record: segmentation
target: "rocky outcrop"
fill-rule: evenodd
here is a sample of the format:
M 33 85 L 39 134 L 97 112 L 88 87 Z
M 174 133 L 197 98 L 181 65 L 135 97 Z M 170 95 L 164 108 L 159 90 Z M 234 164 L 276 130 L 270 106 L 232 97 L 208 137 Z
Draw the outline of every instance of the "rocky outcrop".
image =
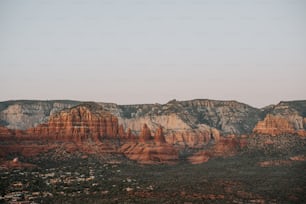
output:
M 133 134 L 131 129 L 129 127 L 126 134 L 126 138 L 131 141 L 132 141 L 137 138 L 133 135 Z
M 128 158 L 142 164 L 169 164 L 174 163 L 178 161 L 178 153 L 176 149 L 172 146 L 168 144 L 163 144 L 157 145 L 153 143 L 127 143 L 123 145 L 122 145 L 120 149 L 121 152 Z
M 260 110 L 235 101 L 219 101 L 203 99 L 195 99 L 197 100 L 183 101 L 179 101 L 173 100 L 164 105 L 158 104 L 135 105 L 123 106 L 117 106 L 121 110 L 116 112 L 118 114 L 119 122 L 125 126 L 123 127 L 128 127 L 136 131 L 141 131 L 141 124 L 145 123 L 152 129 L 156 129 L 160 125 L 164 127 L 165 135 L 167 135 L 168 131 L 177 131 L 193 130 L 202 125 L 206 125 L 217 129 L 224 134 L 240 134 L 251 133 L 257 122 L 262 118 Z M 107 104 L 104 108 L 108 109 Z
M 125 132 L 123 125 L 121 124 L 120 126 L 119 124 L 118 135 L 120 138 L 127 138 L 127 134 Z
M 162 125 L 166 141 L 171 144 L 176 144 L 191 147 L 200 147 L 208 143 L 213 139 L 217 142 L 218 135 L 226 135 L 233 134 L 237 135 L 246 134 L 251 134 L 256 125 L 258 125 L 257 129 L 266 126 L 262 123 L 258 123 L 264 119 L 269 114 L 283 118 L 288 121 L 289 125 L 293 127 L 297 134 L 301 135 L 305 134 L 306 101 L 301 101 L 281 102 L 276 105 L 272 105 L 262 109 L 257 109 L 242 103 L 234 101 L 220 101 L 204 99 L 195 99 L 197 100 L 181 101 L 172 100 L 165 104 L 122 105 L 118 105 L 113 103 L 93 103 L 98 107 L 111 114 L 117 118 L 119 124 L 122 124 L 118 131 L 118 135 L 122 138 L 128 137 L 128 133 L 124 130 L 132 129 L 130 135 L 135 134 L 139 135 L 142 130 L 142 125 L 146 124 L 149 129 L 156 129 Z M 71 101 L 9 101 L 0 103 L 0 125 L 10 129 L 23 129 L 33 128 L 40 124 L 40 132 L 44 134 L 48 134 L 49 118 L 53 120 L 50 116 L 64 109 L 70 108 L 79 104 L 81 102 Z M 114 135 L 112 127 L 113 121 L 110 120 L 105 123 L 107 135 Z M 77 128 L 72 128 L 67 132 L 71 131 L 78 132 Z M 267 133 L 271 130 L 271 126 Z M 86 130 L 79 130 L 85 132 Z
M 0 127 L 0 136 L 8 137 L 14 135 L 14 131 L 11 130 L 5 127 L 1 126 Z
M 64 109 L 70 108 L 81 103 L 77 101 L 61 100 L 56 101 L 12 101 L 0 102 L 0 125 L 4 126 L 11 129 L 16 129 L 23 130 L 31 128 L 43 123 L 47 122 L 50 116 Z
M 293 125 L 291 125 L 287 119 L 280 116 L 276 116 L 269 114 L 268 114 L 263 121 L 258 122 L 258 123 L 254 129 L 253 132 L 257 134 L 261 134 L 274 136 L 284 134 L 294 134 L 295 132 Z
M 139 137 L 139 142 L 144 143 L 148 142 L 148 141 L 152 140 L 151 130 L 150 129 L 147 125 L 148 124 L 144 124 L 143 127 L 143 128 Z
M 151 131 L 145 123 L 139 137 L 139 142 L 136 141 L 123 144 L 120 148 L 120 152 L 122 152 L 126 157 L 139 163 L 146 164 L 156 164 L 167 163 L 167 164 L 176 162 L 178 159 L 178 153 L 176 149 L 171 145 L 166 143 L 165 139 L 163 135 L 163 130 L 160 126 L 155 132 L 154 141 L 151 135 Z
M 160 125 L 159 128 L 156 130 L 154 138 L 154 142 L 159 145 L 161 144 L 165 144 L 166 142 L 165 137 L 163 131 L 163 129 Z
M 275 136 L 285 134 L 296 134 L 302 137 L 306 137 L 306 132 L 302 122 L 302 125 L 297 125 L 297 120 L 293 120 L 293 122 L 291 121 L 292 117 L 289 117 L 285 118 L 284 116 L 278 115 L 274 115 L 268 114 L 264 120 L 259 122 L 258 123 L 254 129 L 253 132 L 256 134 Z
M 286 102 L 282 102 L 274 106 L 270 106 L 260 110 L 249 106 L 245 104 L 234 101 L 219 101 L 203 99 L 198 99 L 187 101 L 179 101 L 173 100 L 165 104 L 123 105 L 119 105 L 111 103 L 97 103 L 100 107 L 116 116 L 125 129 L 129 128 L 137 132 L 142 130 L 142 124 L 146 123 L 150 129 L 156 129 L 160 125 L 164 127 L 165 135 L 170 131 L 177 131 L 194 130 L 203 124 L 217 129 L 223 134 L 246 134 L 251 133 L 257 122 L 263 119 L 266 113 L 270 113 L 274 115 L 279 114 L 288 119 L 295 129 L 303 129 L 304 124 L 306 101 Z M 48 121 L 49 116 L 63 109 L 77 105 L 81 102 L 71 101 L 12 101 L 0 103 L 0 125 L 13 129 L 27 129 Z
M 67 110 L 65 110 L 51 116 L 48 123 L 40 125 L 34 128 L 27 130 L 28 135 L 59 140 L 72 140 L 80 142 L 84 140 L 90 139 L 94 141 L 99 141 L 103 138 L 116 138 L 118 134 L 118 118 L 105 111 L 99 106 L 95 104 L 83 104 Z
M 220 139 L 220 132 L 216 129 L 205 125 L 201 125 L 201 127 L 194 130 L 177 131 L 173 131 L 173 132 L 166 135 L 166 141 L 170 144 L 178 145 L 187 147 L 196 148 L 200 148 L 207 144 L 211 141 L 218 142 Z
M 189 157 L 188 156 L 188 161 L 193 164 L 199 164 L 207 162 L 210 158 L 219 157 L 227 157 L 235 155 L 242 146 L 244 142 L 239 140 L 245 140 L 242 138 L 237 139 L 234 135 L 224 138 L 220 139 L 218 143 L 214 145 L 210 148 L 208 150 L 204 150 L 200 151 Z

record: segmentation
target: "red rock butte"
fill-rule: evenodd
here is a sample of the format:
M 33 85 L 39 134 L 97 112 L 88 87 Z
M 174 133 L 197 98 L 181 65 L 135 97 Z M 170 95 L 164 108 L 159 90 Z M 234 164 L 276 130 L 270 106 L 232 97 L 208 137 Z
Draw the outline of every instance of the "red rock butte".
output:
M 116 138 L 118 135 L 118 118 L 114 116 L 108 112 L 104 111 L 100 106 L 93 104 L 87 103 L 89 104 L 83 104 L 67 110 L 64 110 L 56 114 L 51 116 L 48 123 L 39 125 L 37 127 L 29 129 L 25 132 L 29 135 L 36 137 L 39 137 L 58 140 L 71 140 L 80 142 L 86 140 L 90 139 L 94 141 L 99 141 L 105 138 Z
M 286 134 L 296 134 L 300 136 L 302 136 L 306 135 L 305 132 L 305 130 L 296 130 L 294 127 L 287 118 L 280 116 L 269 114 L 268 114 L 263 121 L 259 121 L 255 127 L 253 131 L 256 134 L 268 135 L 273 136 L 281 135 Z

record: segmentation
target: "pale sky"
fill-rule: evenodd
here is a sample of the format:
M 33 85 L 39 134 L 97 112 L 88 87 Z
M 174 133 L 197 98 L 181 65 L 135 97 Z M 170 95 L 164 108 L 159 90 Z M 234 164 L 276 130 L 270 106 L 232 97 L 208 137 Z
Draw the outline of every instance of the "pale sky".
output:
M 171 99 L 184 100 L 203 98 L 222 100 L 235 100 L 259 107 L 277 103 L 282 100 L 291 100 L 306 99 L 306 0 L 300 0 L 91 0 L 0 0 L 0 101 L 15 99 L 39 99 L 43 100 L 60 99 L 85 100 L 117 103 L 122 104 L 149 103 L 165 103 Z

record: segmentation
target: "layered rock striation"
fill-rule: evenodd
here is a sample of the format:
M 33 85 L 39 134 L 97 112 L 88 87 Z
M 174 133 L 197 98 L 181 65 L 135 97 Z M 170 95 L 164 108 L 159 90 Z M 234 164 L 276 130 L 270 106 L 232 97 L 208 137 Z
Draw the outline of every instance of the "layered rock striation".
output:
M 287 119 L 280 116 L 276 116 L 269 114 L 268 114 L 263 121 L 258 122 L 258 123 L 254 129 L 253 132 L 257 134 L 261 134 L 275 136 L 283 134 L 294 134 L 295 132 L 293 125 L 289 123 L 289 122 Z
M 295 134 L 304 137 L 306 136 L 306 132 L 304 128 L 303 120 L 302 118 L 302 123 L 298 122 L 298 120 L 292 120 L 292 117 L 285 117 L 281 115 L 276 115 L 268 114 L 263 121 L 259 121 L 255 127 L 253 131 L 255 134 L 268 135 L 272 136 L 285 135 Z M 294 117 L 299 118 L 299 115 Z M 302 125 L 297 125 L 297 124 L 301 124 Z
M 238 152 L 240 148 L 244 147 L 244 146 L 246 142 L 244 138 L 237 138 L 236 136 L 233 135 L 220 139 L 220 141 L 216 144 L 212 146 L 208 149 L 199 151 L 186 159 L 192 164 L 199 164 L 207 162 L 210 159 L 216 157 L 225 157 L 234 156 Z
M 118 135 L 118 118 L 114 116 L 108 112 L 104 111 L 101 107 L 93 103 L 89 103 L 87 104 L 83 104 L 67 110 L 64 110 L 51 116 L 48 123 L 42 124 L 34 128 L 31 128 L 26 131 L 27 135 L 58 140 L 72 140 L 80 142 L 84 140 L 90 139 L 94 141 L 99 141 L 104 138 L 116 138 Z M 120 133 L 122 138 L 124 134 L 121 129 Z
M 10 137 L 10 136 L 14 135 L 14 131 L 2 126 L 0 126 L 0 136 L 6 137 Z
M 145 124 L 144 124 L 140 135 L 138 141 L 134 141 L 133 143 L 127 143 L 121 146 L 120 151 L 128 158 L 142 164 L 150 164 L 173 163 L 177 162 L 178 158 L 178 151 L 171 145 L 167 143 L 163 134 L 163 128 L 160 126 L 155 132 L 154 139 L 152 136 L 150 128 Z

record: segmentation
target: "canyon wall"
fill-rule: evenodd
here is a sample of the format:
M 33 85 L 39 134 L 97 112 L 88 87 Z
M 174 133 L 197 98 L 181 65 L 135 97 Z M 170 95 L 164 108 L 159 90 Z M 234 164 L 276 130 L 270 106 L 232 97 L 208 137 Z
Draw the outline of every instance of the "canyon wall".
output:
M 71 116 L 73 120 L 63 113 L 63 115 L 56 115 L 62 110 L 67 110 L 80 104 L 78 101 L 14 101 L 0 102 L 0 126 L 12 129 L 26 130 L 30 128 L 29 134 L 50 134 L 47 132 L 56 132 L 56 137 L 68 137 L 69 134 L 76 134 L 81 135 L 88 134 L 88 127 L 91 127 L 90 134 L 94 137 L 104 137 L 105 135 L 114 136 L 113 129 L 117 130 L 119 135 L 125 135 L 126 138 L 135 135 L 140 135 L 143 124 L 147 124 L 148 128 L 153 129 L 152 135 L 154 135 L 159 126 L 163 127 L 165 138 L 168 143 L 172 144 L 185 145 L 191 147 L 199 147 L 208 143 L 212 140 L 218 140 L 219 137 L 233 134 L 237 135 L 254 133 L 259 134 L 270 134 L 274 135 L 286 133 L 291 135 L 293 127 L 294 134 L 305 135 L 306 111 L 306 101 L 299 101 L 283 102 L 260 109 L 254 108 L 245 104 L 234 101 L 221 101 L 201 99 L 186 101 L 180 101 L 172 100 L 165 104 L 118 105 L 113 103 L 91 103 L 101 108 L 104 112 L 112 113 L 112 117 L 98 121 L 94 113 L 92 117 L 93 121 L 86 121 L 86 117 L 82 118 L 75 116 Z M 121 127 L 112 127 L 113 120 L 117 120 Z M 59 131 L 59 126 L 65 126 L 67 132 Z M 85 120 L 85 124 L 80 124 L 80 119 Z M 63 120 L 66 120 L 64 124 L 56 124 Z M 99 127 L 93 128 L 94 124 Z M 79 136 L 82 140 L 83 136 Z
M 306 128 L 305 124 L 306 118 L 306 101 L 295 101 L 291 102 L 281 102 L 274 106 L 270 106 L 262 110 L 267 113 L 264 120 L 258 122 L 256 126 L 254 127 L 253 131 L 255 134 L 259 134 L 275 136 L 280 135 L 296 134 L 300 136 L 306 136 Z
M 94 103 L 84 103 L 86 104 L 79 105 L 70 109 L 64 110 L 51 116 L 50 117 L 48 122 L 29 129 L 26 131 L 27 135 L 60 140 L 70 140 L 81 141 L 91 139 L 95 141 L 99 141 L 100 139 L 108 137 L 111 138 L 116 138 L 118 134 L 118 118 L 114 116 L 108 112 L 104 111 L 100 106 Z

